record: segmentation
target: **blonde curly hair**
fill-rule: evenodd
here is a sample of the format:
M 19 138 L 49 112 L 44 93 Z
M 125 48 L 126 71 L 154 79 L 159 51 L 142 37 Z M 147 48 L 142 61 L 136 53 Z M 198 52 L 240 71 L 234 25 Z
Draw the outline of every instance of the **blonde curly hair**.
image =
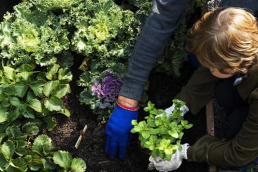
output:
M 187 51 L 194 53 L 197 57 L 202 66 L 208 68 L 217 68 L 221 73 L 225 73 L 224 69 L 231 69 L 238 73 L 248 74 L 258 70 L 258 31 L 256 18 L 250 13 L 240 8 L 235 8 L 232 7 L 228 8 L 217 8 L 212 11 L 205 14 L 201 19 L 197 21 L 194 25 L 187 33 L 187 43 L 186 47 Z

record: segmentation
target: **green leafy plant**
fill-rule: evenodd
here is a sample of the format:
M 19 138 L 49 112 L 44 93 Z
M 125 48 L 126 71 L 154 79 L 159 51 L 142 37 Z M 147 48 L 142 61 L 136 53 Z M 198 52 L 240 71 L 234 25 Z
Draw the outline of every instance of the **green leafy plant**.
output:
M 186 104 L 185 103 L 176 99 L 172 101 L 175 105 L 175 109 L 171 114 L 167 114 L 161 109 L 155 109 L 154 104 L 149 101 L 148 106 L 143 109 L 150 114 L 145 117 L 146 121 L 142 121 L 138 123 L 136 120 L 133 120 L 132 123 L 135 127 L 130 131 L 133 133 L 139 133 L 139 138 L 142 147 L 150 150 L 153 157 L 157 157 L 158 156 L 163 159 L 170 160 L 173 153 L 178 149 L 181 151 L 182 147 L 181 146 L 181 140 L 184 134 L 183 131 L 184 129 L 188 129 L 192 127 L 192 124 L 189 124 L 188 121 L 184 120 L 181 115 L 182 111 L 179 109 Z M 156 115 L 163 114 L 161 117 L 156 117 Z M 167 116 L 170 115 L 170 117 Z
M 62 25 L 65 25 L 66 16 L 61 14 L 57 16 L 53 11 L 45 12 L 40 11 L 30 2 L 27 1 L 14 6 L 14 13 L 7 13 L 4 17 L 4 21 L 0 25 L 0 50 L 1 48 L 0 58 L 8 62 L 8 66 L 15 66 L 27 63 L 28 64 L 32 62 L 37 64 L 41 66 L 49 66 L 59 62 L 60 57 L 63 52 L 69 49 L 70 43 L 68 37 L 69 31 Z
M 84 172 L 86 169 L 86 165 L 84 161 L 80 158 L 75 158 L 73 159 L 70 153 L 63 151 L 55 151 L 56 149 L 52 144 L 51 139 L 46 135 L 40 135 L 35 139 L 33 143 L 30 142 L 25 135 L 23 137 L 19 136 L 20 132 L 19 127 L 16 126 L 13 131 L 15 131 L 16 139 L 12 137 L 2 143 L 0 141 L 0 171 L 18 171 L 22 172 L 29 171 L 38 171 L 51 172 L 57 169 L 60 171 L 65 172 L 71 171 L 78 172 Z M 8 136 L 10 135 L 6 132 Z
M 0 105 L 1 109 L 0 118 L 0 123 L 11 123 L 15 121 L 20 118 L 25 118 L 29 119 L 42 118 L 47 122 L 47 126 L 48 130 L 52 130 L 55 125 L 55 121 L 49 116 L 54 113 L 60 113 L 70 117 L 69 111 L 64 107 L 61 98 L 70 92 L 70 87 L 69 83 L 72 79 L 71 72 L 66 68 L 59 68 L 59 65 L 54 65 L 48 68 L 47 72 L 43 72 L 35 71 L 31 65 L 24 64 L 20 66 L 16 69 L 6 66 L 3 67 L 3 70 L 0 70 Z

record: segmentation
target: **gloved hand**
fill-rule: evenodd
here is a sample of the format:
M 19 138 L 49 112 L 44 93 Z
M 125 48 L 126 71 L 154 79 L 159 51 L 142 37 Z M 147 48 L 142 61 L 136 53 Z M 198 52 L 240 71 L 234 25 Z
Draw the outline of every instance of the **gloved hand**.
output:
M 183 158 L 184 159 L 187 159 L 187 150 L 189 147 L 189 143 L 188 145 L 187 143 L 182 145 L 182 151 L 177 150 L 175 154 L 172 154 L 171 160 L 170 161 L 164 160 L 158 157 L 154 158 L 151 155 L 149 159 L 150 163 L 148 169 L 149 167 L 149 171 L 150 170 L 154 169 L 154 166 L 158 171 L 163 172 L 172 171 L 178 169 L 182 163 Z
M 127 109 L 118 105 L 116 105 L 115 109 L 112 114 L 107 124 L 105 131 L 107 135 L 107 140 L 105 150 L 106 154 L 109 154 L 111 158 L 115 158 L 116 154 L 119 149 L 119 157 L 123 159 L 125 158 L 126 150 L 126 148 L 131 138 L 132 134 L 131 132 L 130 132 L 133 127 L 131 123 L 132 120 L 137 120 L 138 118 L 138 113 L 137 108 L 129 108 Z
M 170 117 L 175 108 L 175 104 L 172 105 L 172 106 L 166 109 L 165 110 L 166 113 L 168 117 Z M 182 111 L 181 116 L 184 116 L 189 110 L 189 108 L 185 105 L 181 107 L 180 110 Z M 156 118 L 158 117 L 162 117 L 164 113 L 157 115 Z

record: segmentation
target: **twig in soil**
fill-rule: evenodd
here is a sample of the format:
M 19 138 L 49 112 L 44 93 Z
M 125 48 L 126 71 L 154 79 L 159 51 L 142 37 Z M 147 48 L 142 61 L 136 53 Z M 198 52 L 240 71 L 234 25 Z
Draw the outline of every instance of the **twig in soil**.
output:
M 75 145 L 76 150 L 79 146 L 83 137 L 83 133 L 84 135 L 87 129 L 87 125 L 85 125 L 84 128 L 80 133 L 80 135 Z

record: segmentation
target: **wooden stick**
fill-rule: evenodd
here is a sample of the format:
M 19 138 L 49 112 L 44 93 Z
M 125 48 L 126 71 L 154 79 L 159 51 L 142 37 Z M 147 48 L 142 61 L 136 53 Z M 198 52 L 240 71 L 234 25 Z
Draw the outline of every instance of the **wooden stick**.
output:
M 83 137 L 83 133 L 84 135 L 87 129 L 87 125 L 85 125 L 84 128 L 80 133 L 80 135 L 75 145 L 75 147 L 77 150 L 79 146 Z

